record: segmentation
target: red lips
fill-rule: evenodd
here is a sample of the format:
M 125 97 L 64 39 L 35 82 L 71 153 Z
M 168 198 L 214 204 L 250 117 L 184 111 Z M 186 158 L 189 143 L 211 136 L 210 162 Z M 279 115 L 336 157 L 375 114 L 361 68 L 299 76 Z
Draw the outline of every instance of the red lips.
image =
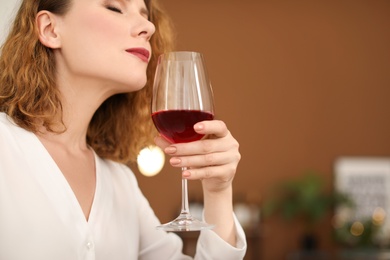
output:
M 137 57 L 142 60 L 142 61 L 147 62 L 149 61 L 150 53 L 147 49 L 143 48 L 130 48 L 132 49 L 127 49 L 126 51 Z

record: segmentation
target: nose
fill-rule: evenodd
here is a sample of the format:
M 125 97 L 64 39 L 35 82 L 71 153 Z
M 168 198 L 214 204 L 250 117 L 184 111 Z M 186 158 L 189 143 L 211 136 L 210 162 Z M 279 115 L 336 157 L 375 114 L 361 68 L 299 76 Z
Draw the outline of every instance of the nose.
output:
M 142 37 L 149 41 L 156 29 L 154 25 L 154 24 L 144 17 L 142 17 L 138 25 L 134 31 L 135 36 Z

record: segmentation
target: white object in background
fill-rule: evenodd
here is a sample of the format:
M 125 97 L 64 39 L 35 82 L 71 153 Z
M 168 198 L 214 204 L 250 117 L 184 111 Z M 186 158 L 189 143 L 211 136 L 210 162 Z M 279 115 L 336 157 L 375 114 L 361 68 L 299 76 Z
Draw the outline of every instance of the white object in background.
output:
M 372 218 L 373 221 L 380 222 L 381 226 L 378 236 L 383 238 L 383 241 L 390 241 L 390 158 L 380 157 L 343 157 L 337 160 L 335 167 L 335 187 L 337 191 L 349 196 L 356 205 L 353 212 L 349 212 L 348 217 L 352 221 L 364 221 Z M 336 213 L 343 213 L 343 207 L 336 209 Z
M 10 27 L 16 13 L 19 7 L 20 1 L 21 0 L 1 0 L 0 3 L 0 44 L 3 44 L 4 41 L 9 32 Z

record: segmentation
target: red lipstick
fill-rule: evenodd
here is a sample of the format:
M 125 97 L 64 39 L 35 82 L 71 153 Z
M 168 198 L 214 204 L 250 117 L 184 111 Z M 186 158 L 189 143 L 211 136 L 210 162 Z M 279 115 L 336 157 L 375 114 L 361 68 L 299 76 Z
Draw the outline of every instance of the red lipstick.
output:
M 142 60 L 142 61 L 147 62 L 149 61 L 150 53 L 147 49 L 143 48 L 130 48 L 132 49 L 128 49 L 125 51 L 137 57 Z

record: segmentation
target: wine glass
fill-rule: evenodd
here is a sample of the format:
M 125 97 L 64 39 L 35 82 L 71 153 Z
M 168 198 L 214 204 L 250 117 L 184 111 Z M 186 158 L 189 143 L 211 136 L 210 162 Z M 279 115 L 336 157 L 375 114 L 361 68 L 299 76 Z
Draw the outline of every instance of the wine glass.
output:
M 200 140 L 204 136 L 195 132 L 193 126 L 198 122 L 205 120 L 212 120 L 214 117 L 214 108 L 213 95 L 210 82 L 207 73 L 203 56 L 201 53 L 179 51 L 162 54 L 159 58 L 154 81 L 152 104 L 152 119 L 157 129 L 164 138 L 173 143 L 177 143 L 190 142 Z M 197 219 L 192 216 L 189 211 L 187 184 L 187 180 L 182 177 L 182 193 L 181 214 L 174 220 L 156 228 L 168 231 L 195 231 L 212 228 L 213 226 Z M 183 166 L 182 171 L 187 169 Z

